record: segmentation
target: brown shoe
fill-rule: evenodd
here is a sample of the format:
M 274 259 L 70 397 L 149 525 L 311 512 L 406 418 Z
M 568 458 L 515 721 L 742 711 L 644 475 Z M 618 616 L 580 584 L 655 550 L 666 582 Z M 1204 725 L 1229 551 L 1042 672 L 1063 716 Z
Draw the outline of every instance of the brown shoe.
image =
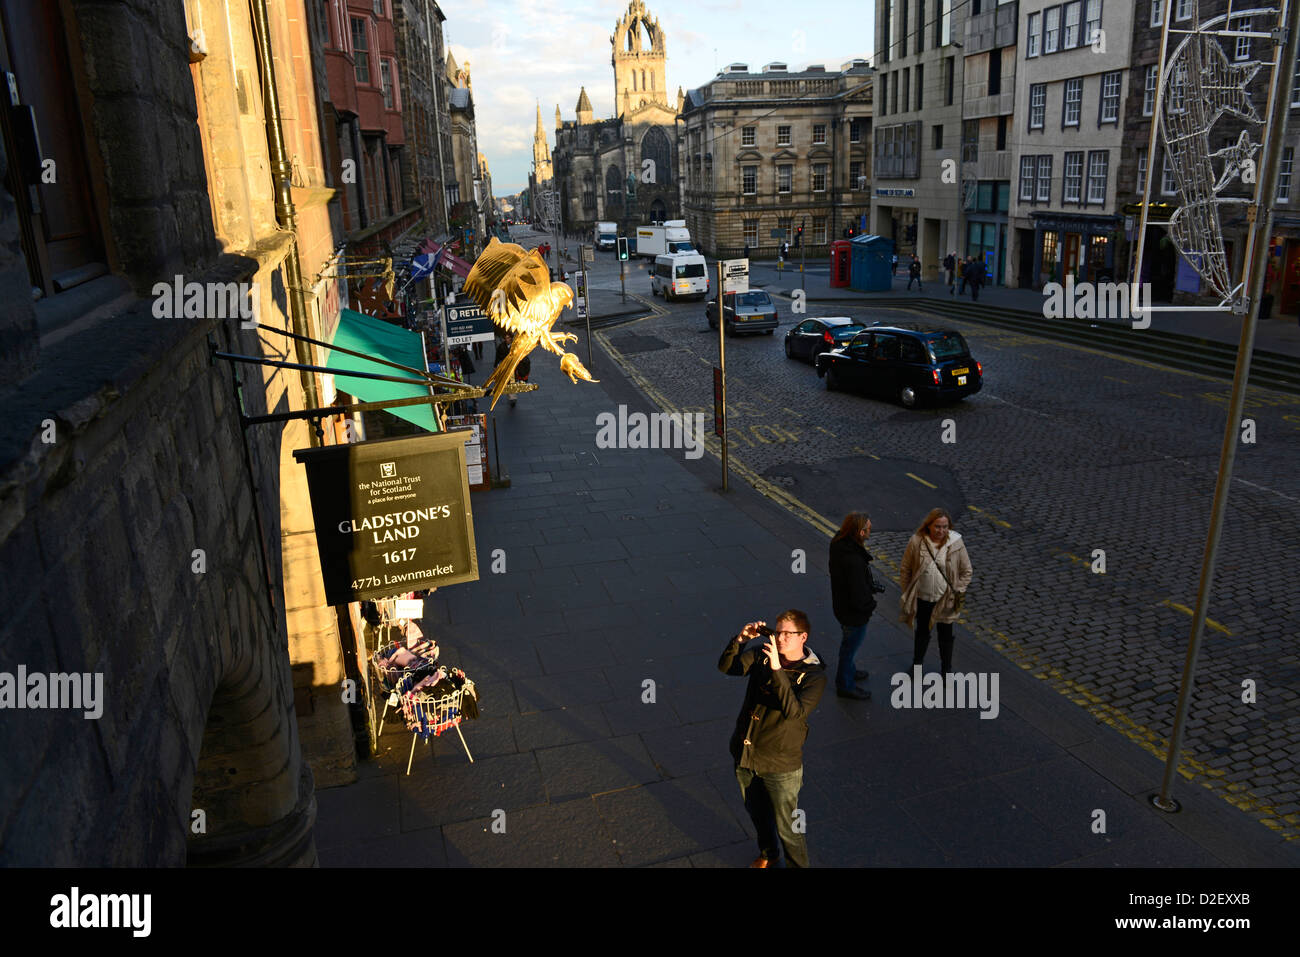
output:
M 763 857 L 759 857 L 752 862 L 749 866 L 751 868 L 767 868 L 771 866 L 771 861 Z

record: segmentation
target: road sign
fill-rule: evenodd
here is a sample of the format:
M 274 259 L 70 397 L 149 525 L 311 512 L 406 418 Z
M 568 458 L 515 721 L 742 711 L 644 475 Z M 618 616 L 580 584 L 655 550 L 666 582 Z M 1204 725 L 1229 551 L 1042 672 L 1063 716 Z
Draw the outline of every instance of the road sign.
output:
M 749 288 L 749 259 L 737 259 L 723 261 L 723 292 L 747 292 Z
M 575 293 L 575 298 L 574 302 L 576 313 L 578 319 L 587 319 L 587 286 L 585 272 L 578 271 L 573 274 Z
M 449 346 L 464 345 L 480 341 L 492 341 L 495 335 L 494 327 L 489 317 L 473 304 L 447 305 L 447 337 Z

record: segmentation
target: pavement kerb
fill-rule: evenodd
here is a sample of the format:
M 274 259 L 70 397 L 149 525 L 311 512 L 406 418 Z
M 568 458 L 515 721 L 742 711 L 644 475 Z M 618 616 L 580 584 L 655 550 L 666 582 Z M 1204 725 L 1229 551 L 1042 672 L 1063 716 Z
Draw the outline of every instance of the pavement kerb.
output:
M 1096 719 L 1163 762 L 1168 752 L 1169 739 L 1134 721 L 1118 709 L 1105 703 L 1094 691 L 1062 674 L 1058 668 L 1045 662 L 1005 633 L 963 617 L 960 622 L 983 644 L 993 649 L 1021 669 L 1030 672 L 1072 703 L 1081 707 Z M 1223 782 L 1224 772 L 1207 766 L 1183 749 L 1177 773 L 1186 780 L 1195 783 L 1239 810 L 1244 811 L 1289 842 L 1300 840 L 1300 814 L 1282 815 L 1275 806 L 1255 796 L 1243 785 Z M 764 479 L 730 453 L 729 464 L 733 473 L 748 483 L 755 491 L 776 503 L 830 538 L 838 528 L 837 524 L 793 496 Z M 593 335 L 629 380 L 663 411 L 671 413 L 679 411 L 659 390 L 626 361 L 621 352 L 611 344 L 603 332 L 593 331 Z M 888 578 L 896 587 L 899 583 L 898 563 L 878 555 L 875 561 L 889 570 Z M 704 448 L 721 463 L 721 449 L 718 437 L 707 433 Z

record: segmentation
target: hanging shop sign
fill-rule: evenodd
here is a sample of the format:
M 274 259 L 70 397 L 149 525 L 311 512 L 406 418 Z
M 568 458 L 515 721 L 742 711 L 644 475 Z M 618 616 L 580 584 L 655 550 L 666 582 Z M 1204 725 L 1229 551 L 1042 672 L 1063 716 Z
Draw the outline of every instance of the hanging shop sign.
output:
M 749 291 L 749 260 L 745 259 L 723 260 L 723 293 L 741 293 Z
M 447 332 L 449 346 L 466 345 L 480 341 L 485 342 L 492 341 L 495 335 L 493 323 L 489 317 L 481 311 L 477 305 L 468 303 L 447 306 Z
M 294 457 L 306 467 L 326 600 L 331 605 L 382 597 L 479 579 L 465 457 L 465 441 L 470 431 L 378 440 L 294 451 Z

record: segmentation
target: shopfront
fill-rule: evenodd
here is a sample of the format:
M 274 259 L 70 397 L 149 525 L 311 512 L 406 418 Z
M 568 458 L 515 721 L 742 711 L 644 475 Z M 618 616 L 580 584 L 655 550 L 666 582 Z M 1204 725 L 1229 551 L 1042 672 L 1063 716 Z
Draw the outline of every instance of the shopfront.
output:
M 1116 239 L 1122 226 L 1122 219 L 1118 216 L 1065 216 L 1049 213 L 1033 213 L 1035 246 L 1033 274 L 1036 278 L 1035 288 L 1041 288 L 1048 282 L 1063 282 L 1066 275 L 1074 275 L 1076 282 L 1112 281 L 1116 274 L 1115 265 Z

